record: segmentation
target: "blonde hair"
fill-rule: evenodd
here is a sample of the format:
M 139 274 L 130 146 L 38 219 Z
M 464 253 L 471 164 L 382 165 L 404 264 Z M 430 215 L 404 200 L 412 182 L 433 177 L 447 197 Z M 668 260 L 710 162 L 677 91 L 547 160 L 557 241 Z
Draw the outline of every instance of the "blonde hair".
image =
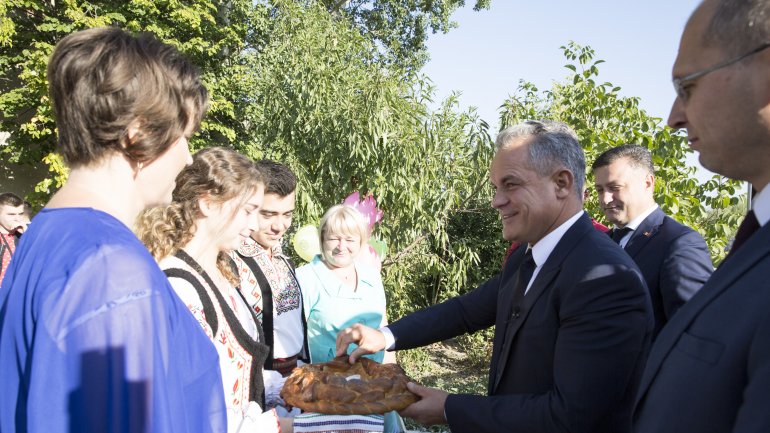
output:
M 321 246 L 329 233 L 338 233 L 346 235 L 360 236 L 360 244 L 362 248 L 368 242 L 369 232 L 368 225 L 363 215 L 354 207 L 347 205 L 336 205 L 329 209 L 323 216 L 320 221 L 319 239 Z M 321 255 L 324 260 L 328 260 L 322 247 Z
M 191 241 L 196 231 L 195 220 L 203 216 L 199 207 L 199 200 L 205 197 L 214 203 L 221 204 L 237 197 L 247 197 L 256 192 L 264 182 L 263 177 L 252 161 L 232 150 L 219 147 L 214 147 L 198 151 L 193 157 L 193 162 L 178 175 L 171 205 L 148 210 L 141 215 L 137 223 L 137 235 L 147 247 L 153 256 L 158 261 L 177 252 Z M 221 273 L 236 287 L 240 284 L 239 278 L 233 270 L 231 260 L 226 252 L 219 252 L 217 259 L 217 266 Z

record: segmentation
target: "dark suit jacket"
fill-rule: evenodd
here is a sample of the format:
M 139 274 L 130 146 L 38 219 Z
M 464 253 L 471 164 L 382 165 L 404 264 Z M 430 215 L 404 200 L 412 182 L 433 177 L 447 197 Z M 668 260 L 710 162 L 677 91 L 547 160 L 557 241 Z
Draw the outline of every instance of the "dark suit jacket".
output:
M 605 234 L 594 229 L 588 216 L 584 214 L 564 235 L 540 270 L 524 299 L 521 314 L 516 318 L 512 316 L 512 297 L 516 273 L 525 251 L 524 246 L 513 253 L 502 272 L 470 293 L 409 315 L 388 326 L 395 336 L 397 349 L 413 348 L 496 325 L 488 388 L 489 396 L 449 395 L 445 405 L 445 412 L 452 432 L 568 432 L 621 433 L 630 431 L 631 408 L 650 340 L 653 322 L 648 293 L 638 269 L 631 259 Z
M 713 272 L 713 267 L 707 245 L 699 233 L 667 216 L 659 209 L 655 209 L 639 226 L 633 233 L 624 250 L 632 257 L 641 270 L 649 290 L 655 318 L 654 338 L 674 313 L 698 291 Z
M 770 432 L 770 225 L 765 225 L 743 244 L 741 248 L 725 260 L 698 293 L 684 305 L 662 330 L 651 350 L 640 388 L 634 414 L 634 431 L 641 433 L 663 433 Z

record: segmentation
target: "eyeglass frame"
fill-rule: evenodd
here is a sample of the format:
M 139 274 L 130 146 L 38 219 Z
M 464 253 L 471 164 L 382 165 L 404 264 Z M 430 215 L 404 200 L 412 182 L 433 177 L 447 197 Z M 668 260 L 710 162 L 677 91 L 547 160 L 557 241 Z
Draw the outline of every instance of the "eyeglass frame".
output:
M 689 83 L 711 73 L 737 63 L 770 47 L 770 42 L 766 42 L 758 47 L 744 54 L 732 59 L 718 63 L 717 64 L 699 71 L 686 75 L 687 76 L 671 79 L 677 96 L 680 100 L 685 101 L 689 98 L 685 91 L 684 86 Z

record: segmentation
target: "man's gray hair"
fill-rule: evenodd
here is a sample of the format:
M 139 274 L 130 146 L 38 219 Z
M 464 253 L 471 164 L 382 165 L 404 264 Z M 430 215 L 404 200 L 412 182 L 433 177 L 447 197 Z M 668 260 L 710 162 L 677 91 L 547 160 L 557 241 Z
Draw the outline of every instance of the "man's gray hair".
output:
M 725 49 L 733 55 L 738 56 L 758 47 L 763 44 L 770 42 L 770 1 L 766 0 L 708 0 L 715 1 L 714 13 L 704 36 L 707 45 L 716 45 Z
M 582 200 L 586 169 L 585 157 L 575 132 L 564 123 L 545 120 L 541 121 L 528 121 L 506 128 L 498 134 L 495 144 L 498 151 L 504 148 L 515 139 L 533 137 L 529 147 L 529 166 L 541 176 L 549 176 L 557 170 L 566 169 L 573 173 L 575 184 L 575 191 Z

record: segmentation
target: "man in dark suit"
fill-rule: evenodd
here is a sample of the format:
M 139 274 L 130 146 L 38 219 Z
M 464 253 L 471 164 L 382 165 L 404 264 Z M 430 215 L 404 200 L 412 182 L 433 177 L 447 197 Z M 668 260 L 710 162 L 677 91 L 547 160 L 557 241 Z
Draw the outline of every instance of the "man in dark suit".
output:
M 510 257 L 501 273 L 469 293 L 409 315 L 378 331 L 357 325 L 338 334 L 337 354 L 345 354 L 350 343 L 359 344 L 350 357 L 385 349 L 410 349 L 496 325 L 487 396 L 453 394 L 412 384 L 408 386 L 422 398 L 401 413 L 425 424 L 448 423 L 452 432 L 570 432 L 613 433 L 630 431 L 630 409 L 650 340 L 653 321 L 648 293 L 636 264 L 605 234 L 594 229 L 582 206 L 585 171 L 584 156 L 574 133 L 562 123 L 530 121 L 504 130 L 497 136 L 497 151 L 491 164 L 490 178 L 495 190 L 492 206 L 501 214 L 504 239 L 523 244 Z
M 19 238 L 26 228 L 27 224 L 25 220 L 25 202 L 18 196 L 9 192 L 0 194 L 0 283 L 4 279 L 4 275 L 15 251 L 17 242 Z
M 706 0 L 693 13 L 683 33 L 673 73 L 677 96 L 667 123 L 674 128 L 686 128 L 691 147 L 700 153 L 699 160 L 704 167 L 731 178 L 751 182 L 757 191 L 751 211 L 740 226 L 732 250 L 696 295 L 681 308 L 662 330 L 650 352 L 634 409 L 634 430 L 639 433 L 663 433 L 770 432 L 770 223 L 770 49 L 770 0 Z
M 655 176 L 650 151 L 638 145 L 627 144 L 607 150 L 596 159 L 592 166 L 599 203 L 608 220 L 615 226 L 609 234 L 634 260 L 641 270 L 650 293 L 655 321 L 653 340 L 671 316 L 698 291 L 712 273 L 713 267 L 707 246 L 701 235 L 664 214 L 657 205 L 654 198 Z

